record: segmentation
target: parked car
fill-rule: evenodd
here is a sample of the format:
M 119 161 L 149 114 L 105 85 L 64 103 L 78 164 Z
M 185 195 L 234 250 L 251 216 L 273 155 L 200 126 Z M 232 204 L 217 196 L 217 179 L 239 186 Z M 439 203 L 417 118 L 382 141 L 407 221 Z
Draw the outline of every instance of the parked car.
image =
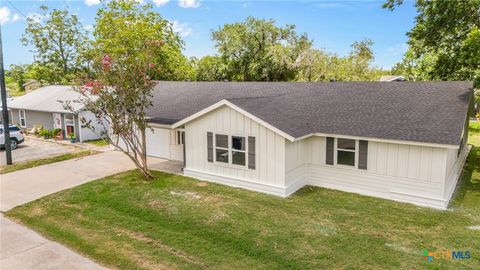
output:
M 10 133 L 10 141 L 11 149 L 13 150 L 17 148 L 18 144 L 20 144 L 24 142 L 24 138 L 23 133 L 21 129 L 14 125 L 10 125 L 9 127 Z M 2 125 L 0 128 L 0 147 L 1 149 L 5 148 L 5 137 L 3 127 Z

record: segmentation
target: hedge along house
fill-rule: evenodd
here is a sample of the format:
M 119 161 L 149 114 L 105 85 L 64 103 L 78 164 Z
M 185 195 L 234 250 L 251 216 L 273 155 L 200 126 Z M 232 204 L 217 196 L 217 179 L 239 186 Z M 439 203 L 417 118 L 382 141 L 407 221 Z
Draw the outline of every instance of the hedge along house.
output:
M 62 102 L 77 100 L 81 95 L 73 90 L 73 86 L 53 85 L 40 88 L 23 96 L 19 97 L 12 101 L 9 105 L 11 112 L 11 122 L 16 125 L 24 129 L 30 129 L 36 126 L 41 126 L 45 129 L 52 130 L 57 128 L 61 129 L 65 139 L 69 138 L 70 134 L 75 134 L 76 141 L 81 141 L 92 140 L 100 138 L 102 125 L 98 125 L 94 115 L 87 111 L 82 110 L 82 104 L 72 102 L 71 104 L 75 112 L 70 111 L 65 109 Z M 96 125 L 95 132 L 81 124 L 82 117 L 87 121 L 91 121 L 92 125 Z
M 306 185 L 318 186 L 352 192 L 442 209 L 447 207 L 468 152 L 466 145 L 468 133 L 468 109 L 472 101 L 472 82 L 365 82 L 305 83 L 255 82 L 159 82 L 153 93 L 153 105 L 147 112 L 153 132 L 147 131 L 147 154 L 153 156 L 184 161 L 184 174 L 201 179 L 286 197 Z

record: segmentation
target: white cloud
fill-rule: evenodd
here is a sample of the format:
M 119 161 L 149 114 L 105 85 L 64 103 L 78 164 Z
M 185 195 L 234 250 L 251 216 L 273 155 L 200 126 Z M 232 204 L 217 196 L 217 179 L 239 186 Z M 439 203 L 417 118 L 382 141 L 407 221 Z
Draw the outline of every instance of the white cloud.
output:
M 172 23 L 172 27 L 173 31 L 179 34 L 180 36 L 185 37 L 191 35 L 193 32 L 193 30 L 190 26 L 189 28 L 189 23 L 182 23 L 176 20 L 174 20 L 170 23 Z
M 5 24 L 10 21 L 10 9 L 7 7 L 1 7 L 0 10 L 0 24 Z
M 17 14 L 14 14 L 12 17 L 11 22 L 15 22 L 19 20 L 20 18 L 21 17 Z
M 88 6 L 92 6 L 100 4 L 100 0 L 85 0 L 84 3 Z
M 170 0 L 152 0 L 153 3 L 158 6 L 162 6 L 168 3 Z
M 94 28 L 92 24 L 87 24 L 89 25 L 85 25 L 84 28 L 86 30 L 90 32 L 93 31 Z
M 196 8 L 200 6 L 200 0 L 179 0 L 179 6 L 183 8 Z

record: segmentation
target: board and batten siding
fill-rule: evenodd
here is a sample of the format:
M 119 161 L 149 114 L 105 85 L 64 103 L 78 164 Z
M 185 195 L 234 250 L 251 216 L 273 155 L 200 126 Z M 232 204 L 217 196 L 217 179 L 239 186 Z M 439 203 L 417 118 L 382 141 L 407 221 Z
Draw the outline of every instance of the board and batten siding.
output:
M 264 192 L 281 196 L 285 196 L 285 139 L 273 131 L 239 112 L 227 106 L 222 106 L 208 113 L 185 124 L 186 166 L 184 173 L 191 176 L 202 179 Z M 246 137 L 251 136 L 255 137 L 255 145 L 256 149 L 255 158 L 255 169 L 250 169 L 246 166 L 240 166 L 223 164 L 214 162 L 208 162 L 207 153 L 207 132 L 213 132 L 213 134 L 238 135 Z
M 300 187 L 304 184 L 319 186 L 401 201 L 440 208 L 445 208 L 448 200 L 445 196 L 445 180 L 447 176 L 447 148 L 420 146 L 368 141 L 368 170 L 363 170 L 332 165 L 326 165 L 326 137 L 314 136 L 303 140 L 294 142 L 286 142 L 286 183 Z

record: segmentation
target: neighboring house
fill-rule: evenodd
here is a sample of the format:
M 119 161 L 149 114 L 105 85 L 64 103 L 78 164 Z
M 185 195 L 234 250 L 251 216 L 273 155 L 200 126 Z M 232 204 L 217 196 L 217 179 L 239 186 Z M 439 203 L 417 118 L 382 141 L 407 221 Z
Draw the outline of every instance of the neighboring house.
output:
M 65 109 L 61 102 L 76 100 L 80 97 L 80 94 L 74 91 L 72 86 L 65 86 L 55 85 L 42 87 L 32 92 L 17 98 L 9 104 L 12 119 L 11 122 L 24 129 L 30 129 L 36 126 L 41 126 L 45 129 L 52 130 L 56 128 L 62 129 L 63 138 L 67 139 L 73 133 L 78 141 L 92 140 L 100 137 L 102 127 L 98 125 L 95 132 L 84 126 L 79 119 L 83 118 L 87 121 L 91 121 L 92 124 L 96 124 L 95 118 L 93 114 L 87 111 L 82 110 L 81 104 L 77 103 L 72 103 L 75 113 Z
M 389 75 L 385 76 L 381 76 L 380 80 L 378 81 L 385 82 L 401 81 L 405 81 L 405 78 L 402 76 L 398 75 L 394 75 L 392 76 Z
M 402 82 L 396 83 L 370 82 L 297 83 L 282 82 L 159 82 L 153 91 L 153 106 L 146 112 L 153 131 L 147 131 L 147 155 L 184 161 L 183 174 L 205 180 L 286 197 L 306 185 L 320 186 L 442 209 L 446 208 L 453 192 L 467 155 L 468 108 L 471 101 L 473 87 L 471 82 Z

